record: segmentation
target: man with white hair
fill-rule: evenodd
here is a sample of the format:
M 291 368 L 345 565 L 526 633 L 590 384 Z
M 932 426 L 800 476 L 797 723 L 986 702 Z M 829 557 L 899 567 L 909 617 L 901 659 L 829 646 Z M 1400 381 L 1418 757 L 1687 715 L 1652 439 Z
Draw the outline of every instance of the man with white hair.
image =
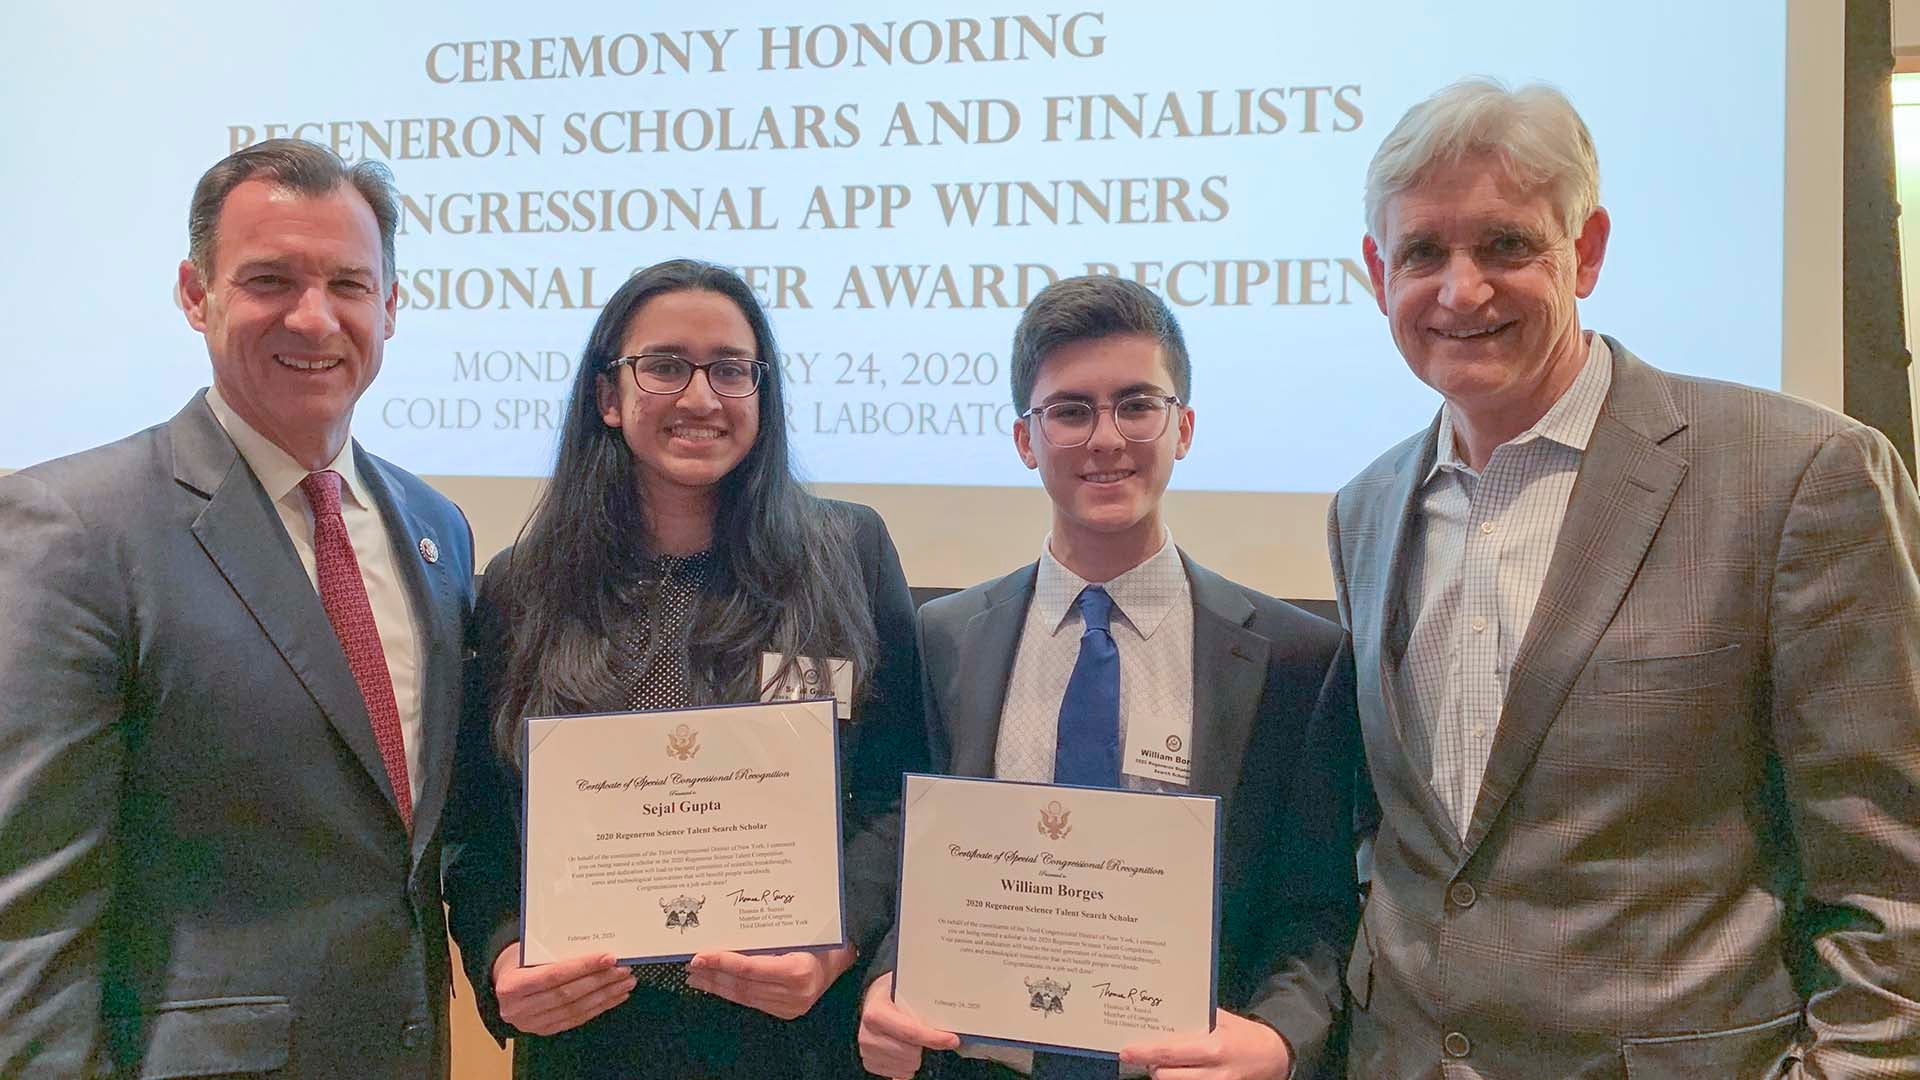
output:
M 1383 455 L 1337 494 L 1328 523 L 1340 611 L 1354 638 L 1361 718 L 1379 819 L 1370 851 L 1370 893 L 1346 979 L 1354 1002 L 1350 1076 L 1374 1079 L 1909 1077 L 1920 1075 L 1920 516 L 1912 482 L 1884 437 L 1844 416 L 1771 392 L 1665 373 L 1580 324 L 1576 303 L 1596 288 L 1612 223 L 1598 202 L 1598 164 L 1587 128 L 1557 90 L 1466 80 L 1413 107 L 1382 143 L 1367 174 L 1365 260 L 1395 341 L 1415 375 L 1445 398 L 1433 423 Z

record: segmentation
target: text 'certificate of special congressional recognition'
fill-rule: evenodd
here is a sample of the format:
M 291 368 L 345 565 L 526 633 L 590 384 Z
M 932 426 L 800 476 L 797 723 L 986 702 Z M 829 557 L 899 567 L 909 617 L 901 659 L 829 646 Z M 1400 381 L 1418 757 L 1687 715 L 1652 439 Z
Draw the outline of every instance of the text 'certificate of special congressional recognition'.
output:
M 1206 1033 L 1214 1023 L 1218 798 L 909 774 L 905 780 L 896 1000 L 930 1025 L 971 1039 L 1106 1053 L 1176 1033 Z
M 841 895 L 840 797 L 834 701 L 822 699 L 527 720 L 522 964 L 533 966 L 584 953 L 609 953 L 624 961 L 679 960 L 703 950 L 746 951 L 833 947 L 845 943 Z

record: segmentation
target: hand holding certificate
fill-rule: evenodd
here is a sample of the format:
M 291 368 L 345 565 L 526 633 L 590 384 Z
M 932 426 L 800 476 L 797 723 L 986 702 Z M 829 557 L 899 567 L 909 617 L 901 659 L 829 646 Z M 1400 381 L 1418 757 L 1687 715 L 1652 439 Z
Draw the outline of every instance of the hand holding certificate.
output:
M 527 726 L 522 963 L 540 964 L 590 951 L 633 961 L 679 960 L 700 952 L 829 948 L 843 944 L 836 726 L 831 698 L 652 712 L 530 719 Z
M 894 999 L 926 1024 L 974 1039 L 1108 1053 L 1177 1033 L 1204 1033 L 1213 1027 L 1215 930 L 1217 922 L 1217 798 L 911 775 L 905 785 L 898 958 Z

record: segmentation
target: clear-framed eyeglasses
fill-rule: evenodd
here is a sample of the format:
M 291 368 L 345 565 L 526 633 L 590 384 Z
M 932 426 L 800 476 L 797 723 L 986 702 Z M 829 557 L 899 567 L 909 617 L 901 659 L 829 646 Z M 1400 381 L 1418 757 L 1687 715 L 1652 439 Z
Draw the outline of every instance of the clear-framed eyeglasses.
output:
M 637 389 L 657 396 L 682 393 L 689 385 L 696 371 L 704 371 L 710 387 L 716 395 L 735 398 L 749 397 L 756 393 L 768 366 L 766 361 L 751 358 L 727 357 L 700 363 L 671 353 L 646 353 L 616 358 L 608 366 L 630 368 Z
M 1158 440 L 1166 431 L 1173 413 L 1181 404 L 1180 399 L 1174 395 L 1133 394 L 1109 404 L 1097 406 L 1083 401 L 1059 401 L 1029 409 L 1020 417 L 1035 423 L 1048 444 L 1060 449 L 1072 449 L 1086 445 L 1092 438 L 1101 412 L 1111 412 L 1115 429 L 1126 441 L 1144 443 Z

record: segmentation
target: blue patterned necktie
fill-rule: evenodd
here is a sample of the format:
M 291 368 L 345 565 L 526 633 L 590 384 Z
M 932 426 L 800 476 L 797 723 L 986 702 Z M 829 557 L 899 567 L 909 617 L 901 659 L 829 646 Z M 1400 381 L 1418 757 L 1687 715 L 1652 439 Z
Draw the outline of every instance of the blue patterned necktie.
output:
M 1054 775 L 1054 782 L 1116 788 L 1120 783 L 1119 696 L 1119 666 L 1116 646 L 1110 630 L 1112 599 L 1102 586 L 1090 585 L 1084 588 L 1077 601 L 1084 625 L 1079 654 L 1064 693 L 1059 714 Z M 1118 1063 L 1110 1059 L 1035 1051 L 1031 1080 L 1115 1080 L 1119 1073 Z
M 1107 592 L 1098 584 L 1084 587 L 1077 601 L 1084 625 L 1078 657 L 1063 695 L 1058 720 L 1054 782 L 1114 788 L 1120 783 L 1119 708 L 1119 667 L 1117 649 L 1109 628 L 1113 601 Z

